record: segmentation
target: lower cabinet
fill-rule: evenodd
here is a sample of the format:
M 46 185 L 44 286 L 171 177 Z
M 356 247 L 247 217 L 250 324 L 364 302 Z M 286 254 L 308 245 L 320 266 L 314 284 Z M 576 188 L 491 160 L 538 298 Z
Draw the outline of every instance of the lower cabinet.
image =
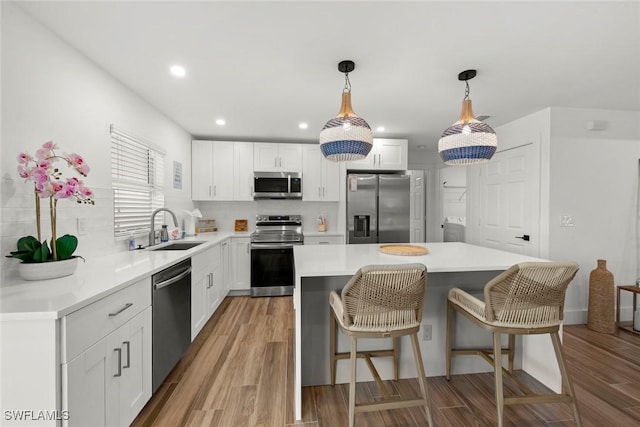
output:
M 251 268 L 251 260 L 250 237 L 234 237 L 231 239 L 232 243 L 232 267 L 233 275 L 232 275 L 230 288 L 233 290 L 250 290 Z
M 192 266 L 191 313 L 191 339 L 193 340 L 204 326 L 220 303 L 223 297 L 223 293 L 221 276 L 223 273 L 221 266 L 221 244 L 217 244 L 202 252 L 195 254 L 191 259 Z
M 129 426 L 152 395 L 152 310 L 149 306 L 106 336 L 100 339 L 73 359 L 62 365 L 62 408 L 68 412 L 68 419 L 64 420 L 65 426 Z

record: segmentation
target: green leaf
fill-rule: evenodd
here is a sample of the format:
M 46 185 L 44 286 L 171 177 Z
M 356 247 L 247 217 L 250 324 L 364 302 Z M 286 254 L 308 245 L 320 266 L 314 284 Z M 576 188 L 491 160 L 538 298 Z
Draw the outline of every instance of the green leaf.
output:
M 74 235 L 65 234 L 56 240 L 56 244 L 57 256 L 58 260 L 63 260 L 71 258 L 78 245 L 78 240 Z
M 44 241 L 43 241 L 40 247 L 34 252 L 33 256 L 33 260 L 36 262 L 45 262 L 48 258 L 50 254 L 50 251 L 46 240 Z
M 41 245 L 39 241 L 35 237 L 31 236 L 26 236 L 19 239 L 17 243 L 17 248 L 19 252 L 27 252 L 32 253 L 36 251 Z
M 29 251 L 13 251 L 6 257 L 11 258 L 16 258 L 21 260 L 25 262 L 33 262 L 33 252 Z

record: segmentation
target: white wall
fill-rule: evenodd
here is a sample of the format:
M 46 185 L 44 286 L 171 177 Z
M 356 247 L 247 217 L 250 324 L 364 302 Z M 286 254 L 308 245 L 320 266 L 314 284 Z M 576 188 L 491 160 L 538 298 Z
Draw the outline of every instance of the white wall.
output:
M 568 291 L 566 307 L 567 323 L 586 323 L 589 273 L 595 268 L 597 259 L 607 259 L 607 267 L 614 275 L 616 285 L 633 284 L 640 273 L 637 224 L 638 218 L 638 185 L 640 150 L 640 112 L 551 108 L 550 204 L 549 257 L 553 259 L 572 259 L 580 264 L 580 270 Z M 607 129 L 599 131 L 586 130 L 586 122 L 594 119 L 606 121 Z M 574 220 L 574 227 L 560 227 L 560 215 L 572 215 Z M 630 300 L 625 299 L 620 306 L 629 308 Z
M 2 125 L 1 134 L 0 245 L 3 277 L 16 274 L 17 260 L 3 258 L 8 252 L 15 249 L 16 240 L 21 236 L 35 233 L 35 217 L 32 185 L 23 183 L 16 175 L 16 158 L 19 152 L 26 151 L 32 154 L 46 141 L 53 140 L 65 151 L 81 154 L 92 169 L 84 183 L 95 192 L 96 206 L 78 206 L 68 201 L 61 201 L 58 206 L 58 234 L 69 233 L 77 234 L 76 218 L 86 218 L 87 234 L 80 236 L 77 254 L 87 257 L 96 256 L 107 251 L 125 250 L 125 243 L 113 241 L 113 202 L 111 186 L 109 125 L 113 123 L 122 129 L 145 138 L 166 150 L 166 207 L 192 209 L 190 197 L 190 135 L 92 62 L 24 13 L 16 4 L 1 2 L 1 49 Z M 181 190 L 172 189 L 172 165 L 174 160 L 181 162 L 183 170 L 183 185 Z M 43 229 L 47 230 L 48 222 L 43 220 Z

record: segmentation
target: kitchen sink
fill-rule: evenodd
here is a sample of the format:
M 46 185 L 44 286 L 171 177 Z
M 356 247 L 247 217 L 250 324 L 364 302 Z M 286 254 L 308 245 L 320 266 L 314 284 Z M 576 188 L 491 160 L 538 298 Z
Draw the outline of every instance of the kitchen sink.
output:
M 176 242 L 172 243 L 162 246 L 155 247 L 148 249 L 153 251 L 166 250 L 187 250 L 202 244 L 206 242 Z

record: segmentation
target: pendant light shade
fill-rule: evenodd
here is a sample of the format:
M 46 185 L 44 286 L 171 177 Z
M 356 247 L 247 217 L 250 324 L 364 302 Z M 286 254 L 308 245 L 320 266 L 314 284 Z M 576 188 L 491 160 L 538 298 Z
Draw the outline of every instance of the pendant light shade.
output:
M 477 75 L 475 70 L 466 70 L 459 74 L 458 79 L 466 82 L 466 90 L 459 119 L 451 126 L 444 131 L 438 143 L 438 151 L 443 161 L 449 165 L 468 165 L 482 163 L 490 160 L 497 148 L 497 138 L 493 129 L 488 125 L 476 119 L 473 113 L 471 101 L 469 97 L 468 81 Z
M 346 161 L 359 160 L 365 158 L 371 150 L 373 142 L 373 135 L 370 127 L 365 120 L 355 114 L 351 105 L 351 88 L 348 75 L 355 67 L 354 61 L 343 61 L 338 64 L 338 71 L 345 73 L 345 86 L 342 96 L 342 103 L 338 115 L 327 122 L 320 133 L 319 140 L 322 153 L 328 160 L 337 161 Z

